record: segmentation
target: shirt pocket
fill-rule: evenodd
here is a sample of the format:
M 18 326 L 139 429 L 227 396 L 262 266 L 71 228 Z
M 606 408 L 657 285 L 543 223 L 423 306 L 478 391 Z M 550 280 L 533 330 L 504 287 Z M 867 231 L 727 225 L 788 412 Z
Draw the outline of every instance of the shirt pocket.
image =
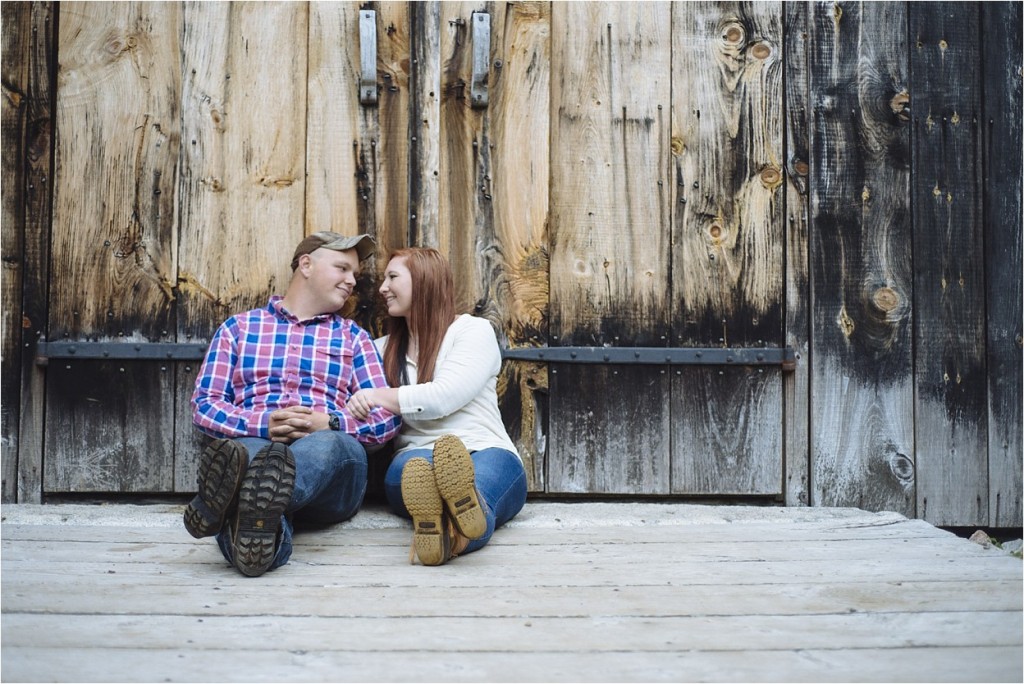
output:
M 352 350 L 346 349 L 343 345 L 337 344 L 317 348 L 314 354 L 312 371 L 315 378 L 326 385 L 329 390 L 334 390 L 347 387 L 352 373 L 353 357 Z

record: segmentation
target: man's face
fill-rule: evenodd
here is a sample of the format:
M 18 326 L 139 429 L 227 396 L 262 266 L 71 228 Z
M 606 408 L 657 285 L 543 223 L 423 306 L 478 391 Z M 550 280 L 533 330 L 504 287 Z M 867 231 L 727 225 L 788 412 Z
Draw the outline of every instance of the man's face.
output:
M 339 311 L 353 291 L 360 272 L 358 255 L 355 249 L 337 251 L 320 248 L 309 254 L 309 262 L 306 268 L 307 284 L 310 292 L 321 302 L 323 307 L 321 313 Z

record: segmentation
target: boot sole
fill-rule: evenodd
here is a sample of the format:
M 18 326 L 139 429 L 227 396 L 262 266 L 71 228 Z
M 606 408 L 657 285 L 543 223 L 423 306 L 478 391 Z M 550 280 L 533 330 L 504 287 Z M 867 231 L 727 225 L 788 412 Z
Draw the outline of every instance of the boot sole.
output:
M 401 489 L 403 501 L 413 520 L 413 546 L 417 556 L 422 564 L 432 566 L 441 565 L 446 561 L 445 536 L 443 525 L 444 506 L 436 484 L 433 469 L 428 461 L 422 458 L 414 458 L 409 460 L 403 468 L 401 482 Z
M 274 443 L 259 451 L 250 464 L 242 481 L 234 529 L 232 536 L 235 566 L 243 575 L 254 577 L 264 574 L 273 563 L 277 548 L 277 536 L 283 516 L 291 499 L 295 481 L 295 463 L 293 455 L 284 444 Z
M 216 439 L 201 452 L 197 478 L 197 494 L 186 508 L 183 515 L 184 524 L 188 532 L 196 539 L 216 535 L 222 528 L 235 507 L 248 461 L 247 452 L 242 446 L 230 439 Z
M 436 442 L 433 449 L 434 473 L 438 490 L 456 526 L 462 535 L 472 540 L 484 536 L 487 528 L 486 518 L 475 485 L 475 470 L 471 456 L 461 441 L 453 435 L 444 435 Z

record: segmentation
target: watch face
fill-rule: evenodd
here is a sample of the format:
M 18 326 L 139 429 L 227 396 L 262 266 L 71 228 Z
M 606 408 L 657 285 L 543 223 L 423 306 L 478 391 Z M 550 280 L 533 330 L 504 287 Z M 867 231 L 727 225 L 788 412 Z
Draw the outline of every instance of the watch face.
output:
M 329 428 L 332 430 L 339 430 L 340 428 L 338 415 L 331 414 L 329 418 Z

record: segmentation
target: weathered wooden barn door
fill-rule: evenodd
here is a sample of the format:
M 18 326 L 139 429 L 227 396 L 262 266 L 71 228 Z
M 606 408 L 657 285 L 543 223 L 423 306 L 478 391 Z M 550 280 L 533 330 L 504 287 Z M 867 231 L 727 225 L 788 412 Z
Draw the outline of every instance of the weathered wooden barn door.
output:
M 551 346 L 662 347 L 783 347 L 782 36 L 782 9 L 779 3 L 555 3 L 552 18 Z M 578 493 L 726 495 L 780 495 L 782 491 L 782 386 L 779 368 L 608 364 L 592 366 L 552 364 L 548 491 Z

